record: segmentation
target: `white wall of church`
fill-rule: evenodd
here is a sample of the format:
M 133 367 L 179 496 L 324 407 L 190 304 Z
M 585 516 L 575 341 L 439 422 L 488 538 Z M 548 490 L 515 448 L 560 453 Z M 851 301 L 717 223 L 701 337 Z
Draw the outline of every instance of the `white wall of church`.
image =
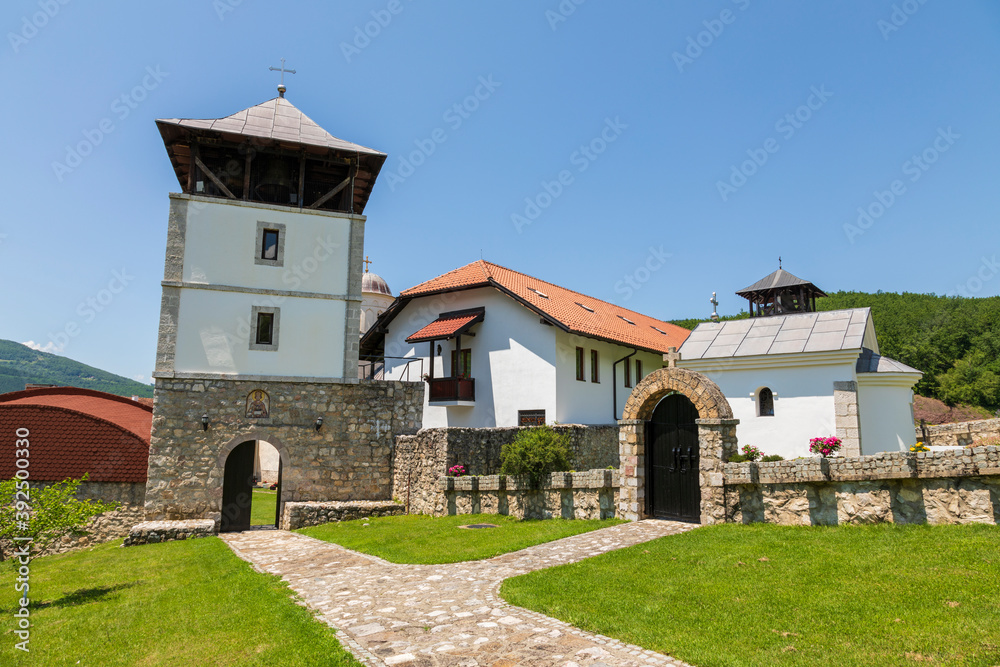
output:
M 908 451 L 916 442 L 912 405 L 913 395 L 910 383 L 914 380 L 905 380 L 901 383 L 891 383 L 885 374 L 858 374 L 858 393 L 860 417 L 862 454 L 867 455 L 885 451 Z
M 234 202 L 218 203 L 198 200 L 189 206 L 185 236 L 183 280 L 188 282 L 345 295 L 348 288 L 349 239 L 351 218 L 343 214 L 280 210 Z M 258 222 L 285 224 L 284 259 L 282 267 L 255 264 Z
M 368 292 L 363 292 L 362 297 L 360 323 L 360 328 L 359 330 L 362 335 L 374 324 L 377 319 L 388 307 L 394 301 L 394 297 L 380 293 Z
M 188 288 L 181 291 L 174 370 L 183 373 L 215 373 L 314 377 L 341 377 L 343 372 L 345 301 L 329 299 L 257 295 L 246 293 Z M 250 316 L 254 305 L 279 307 L 280 313 L 278 328 L 278 349 L 274 351 L 250 350 Z
M 631 367 L 631 387 L 625 387 L 624 362 L 617 364 L 613 379 L 612 365 L 634 349 L 559 330 L 556 334 L 558 366 L 557 389 L 558 404 L 556 420 L 560 423 L 571 424 L 611 424 L 620 419 L 626 401 L 636 383 L 634 375 L 635 359 L 641 359 L 643 376 L 662 367 L 662 355 L 640 351 L 628 360 Z M 584 348 L 584 377 L 582 381 L 576 379 L 576 347 Z M 599 382 L 593 383 L 591 377 L 591 350 L 598 351 Z M 612 380 L 617 387 L 617 396 L 612 391 Z M 611 405 L 614 397 L 616 405 Z
M 424 359 L 423 372 L 427 372 L 428 343 L 406 344 L 405 338 L 435 319 L 442 313 L 485 306 L 485 320 L 473 328 L 474 337 L 462 336 L 462 347 L 472 350 L 472 376 L 476 382 L 475 407 L 430 405 L 425 393 L 424 428 L 451 426 L 474 427 L 515 426 L 519 410 L 545 409 L 547 421 L 551 423 L 556 417 L 556 349 L 554 328 L 541 324 L 537 315 L 490 287 L 415 299 L 390 323 L 385 342 L 386 357 L 401 356 Z M 450 375 L 450 352 L 455 346 L 455 340 L 435 342 L 442 347 L 442 354 L 436 355 L 435 378 Z M 388 377 L 396 378 L 405 362 L 387 359 Z
M 810 456 L 808 449 L 810 438 L 836 435 L 834 396 L 834 381 L 850 381 L 855 379 L 853 362 L 803 367 L 786 367 L 772 366 L 752 369 L 702 370 L 694 364 L 686 364 L 682 361 L 680 365 L 703 373 L 717 384 L 731 405 L 735 418 L 741 420 L 736 430 L 740 447 L 749 444 L 756 446 L 766 454 L 778 454 L 786 458 Z M 769 387 L 774 394 L 774 416 L 759 416 L 757 393 L 761 387 Z

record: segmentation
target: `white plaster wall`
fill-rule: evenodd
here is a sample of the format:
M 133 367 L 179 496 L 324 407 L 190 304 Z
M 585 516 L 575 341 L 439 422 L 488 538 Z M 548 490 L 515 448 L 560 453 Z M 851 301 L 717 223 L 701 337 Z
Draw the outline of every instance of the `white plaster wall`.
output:
M 188 288 L 181 291 L 174 370 L 183 373 L 216 373 L 337 378 L 343 376 L 345 302 L 341 300 L 259 295 Z M 253 305 L 280 307 L 277 351 L 254 351 L 249 349 L 250 318 Z
M 663 366 L 662 355 L 641 351 L 627 360 L 632 369 L 632 388 L 624 385 L 624 362 L 617 364 L 615 383 L 617 387 L 617 396 L 612 391 L 612 364 L 632 352 L 633 348 L 608 343 L 576 334 L 567 333 L 560 330 L 556 333 L 558 367 L 557 376 L 557 396 L 558 400 L 557 421 L 568 424 L 610 424 L 620 419 L 628 396 L 637 383 L 634 376 L 635 362 L 637 358 L 642 360 L 643 376 Z M 584 348 L 585 373 L 583 382 L 576 379 L 576 347 Z M 599 383 L 591 382 L 591 350 L 597 350 L 599 358 Z M 612 407 L 612 398 L 616 398 L 616 407 Z
M 811 456 L 808 450 L 810 438 L 836 434 L 833 382 L 838 381 L 851 381 L 855 379 L 853 363 L 798 367 L 768 367 L 755 369 L 709 370 L 701 371 L 694 365 L 689 365 L 682 362 L 681 366 L 702 372 L 717 384 L 731 405 L 735 417 L 741 421 L 736 430 L 740 448 L 748 443 L 754 445 L 767 454 L 778 454 L 787 459 L 802 456 Z M 766 385 L 775 393 L 773 417 L 758 417 L 757 391 Z
M 909 451 L 916 441 L 912 407 L 913 395 L 910 386 L 881 384 L 879 377 L 866 377 L 866 374 L 859 374 L 859 404 L 862 454 L 867 455 L 885 451 Z
M 257 440 L 257 464 L 261 482 L 267 484 L 277 483 L 278 479 L 278 472 L 280 456 L 276 448 L 268 442 L 261 440 Z
M 540 317 L 491 287 L 413 299 L 389 325 L 385 346 L 386 357 L 424 358 L 423 372 L 428 373 L 428 343 L 408 344 L 404 339 L 445 312 L 484 306 L 485 320 L 473 328 L 474 337 L 462 336 L 462 347 L 472 349 L 472 375 L 476 382 L 475 407 L 455 406 L 430 406 L 426 392 L 423 419 L 424 428 L 451 426 L 477 427 L 516 426 L 518 410 L 544 409 L 549 423 L 556 419 L 555 329 L 539 322 Z M 442 346 L 442 354 L 436 357 L 434 377 L 450 375 L 450 352 L 455 346 L 455 340 L 435 342 Z M 398 377 L 404 362 L 387 358 L 388 378 Z M 410 376 L 417 370 L 415 363 Z
M 200 200 L 189 205 L 185 238 L 183 281 L 189 282 L 343 295 L 347 293 L 350 218 L 342 215 L 276 210 L 232 203 L 208 203 Z M 257 227 L 258 221 L 285 224 L 284 262 L 282 267 L 255 264 Z

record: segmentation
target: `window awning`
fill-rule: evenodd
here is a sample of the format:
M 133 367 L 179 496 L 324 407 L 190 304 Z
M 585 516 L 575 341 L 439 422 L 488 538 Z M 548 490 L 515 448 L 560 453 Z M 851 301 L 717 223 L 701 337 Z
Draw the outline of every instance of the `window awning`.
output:
M 467 332 L 474 325 L 484 320 L 485 307 L 481 307 L 472 309 L 443 313 L 435 320 L 423 327 L 406 338 L 406 343 L 415 343 L 454 338 Z

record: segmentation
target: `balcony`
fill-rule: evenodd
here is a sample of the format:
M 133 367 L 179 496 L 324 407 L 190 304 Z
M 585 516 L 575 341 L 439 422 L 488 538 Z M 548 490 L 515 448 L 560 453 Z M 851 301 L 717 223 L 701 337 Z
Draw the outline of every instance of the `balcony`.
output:
M 475 380 L 471 378 L 453 378 L 434 378 L 428 380 L 429 404 L 437 406 L 475 406 Z

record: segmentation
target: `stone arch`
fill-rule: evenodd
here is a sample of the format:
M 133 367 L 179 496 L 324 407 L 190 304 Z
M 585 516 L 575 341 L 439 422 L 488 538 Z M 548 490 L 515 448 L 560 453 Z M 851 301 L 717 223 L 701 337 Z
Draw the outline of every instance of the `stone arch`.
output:
M 213 496 L 215 502 L 214 513 L 209 517 L 221 523 L 223 484 L 223 478 L 227 459 L 234 449 L 241 444 L 248 441 L 262 440 L 273 446 L 278 452 L 282 469 L 280 477 L 280 496 L 277 500 L 279 507 L 283 503 L 295 498 L 296 486 L 295 481 L 296 475 L 289 475 L 291 462 L 287 446 L 276 436 L 263 429 L 255 428 L 231 439 L 219 449 L 214 476 L 218 481 L 217 491 Z
M 671 393 L 681 393 L 693 402 L 701 419 L 733 419 L 732 408 L 718 386 L 706 376 L 690 370 L 679 368 L 661 368 L 647 375 L 633 390 L 625 404 L 622 420 L 648 420 L 656 406 L 662 398 Z
M 620 460 L 619 517 L 629 520 L 647 519 L 646 492 L 646 425 L 658 403 L 667 395 L 678 393 L 688 398 L 694 405 L 698 413 L 699 469 L 699 483 L 701 490 L 701 523 L 707 524 L 725 521 L 724 490 L 722 483 L 722 466 L 726 458 L 737 451 L 736 425 L 740 422 L 733 418 L 731 406 L 717 385 L 705 375 L 686 369 L 671 367 L 656 370 L 644 378 L 633 390 L 626 402 L 619 430 Z

